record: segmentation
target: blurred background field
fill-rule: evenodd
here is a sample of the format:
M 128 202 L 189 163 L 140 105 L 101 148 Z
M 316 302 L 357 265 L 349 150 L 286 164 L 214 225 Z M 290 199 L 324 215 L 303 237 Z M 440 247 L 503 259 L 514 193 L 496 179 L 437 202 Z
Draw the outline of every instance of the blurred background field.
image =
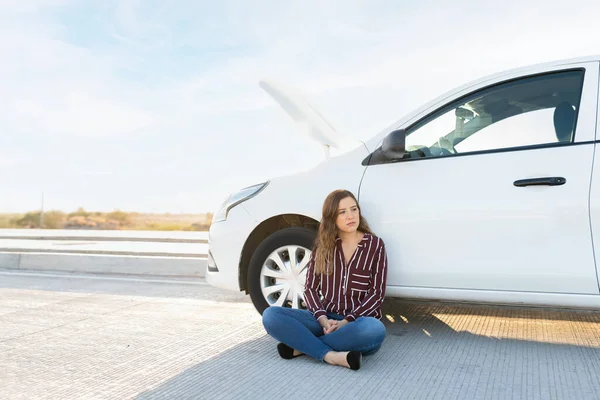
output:
M 0 229 L 10 228 L 15 229 L 19 228 L 28 229 L 61 229 L 138 230 L 173 231 L 207 231 L 212 221 L 213 213 L 193 214 L 163 213 L 148 213 L 126 212 L 118 210 L 110 212 L 101 212 L 87 211 L 82 208 L 70 213 L 54 210 L 44 211 L 43 215 L 39 210 L 20 214 L 10 213 L 0 214 Z

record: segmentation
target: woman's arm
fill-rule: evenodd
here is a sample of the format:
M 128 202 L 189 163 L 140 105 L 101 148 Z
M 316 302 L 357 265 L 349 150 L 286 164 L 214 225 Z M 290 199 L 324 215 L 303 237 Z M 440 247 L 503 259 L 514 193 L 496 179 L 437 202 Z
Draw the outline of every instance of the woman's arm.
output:
M 355 308 L 353 312 L 345 317 L 346 320 L 350 322 L 361 316 L 368 315 L 374 310 L 381 307 L 385 294 L 386 289 L 387 271 L 387 256 L 383 240 L 379 237 L 379 246 L 376 250 L 375 259 L 375 264 L 371 271 L 371 276 L 372 284 L 368 291 L 366 296 L 362 302 Z
M 304 294 L 304 298 L 308 309 L 313 315 L 317 319 L 327 314 L 320 300 L 320 296 L 319 292 L 320 288 L 320 276 L 315 275 L 315 265 L 316 251 L 313 251 L 310 258 L 307 270 Z

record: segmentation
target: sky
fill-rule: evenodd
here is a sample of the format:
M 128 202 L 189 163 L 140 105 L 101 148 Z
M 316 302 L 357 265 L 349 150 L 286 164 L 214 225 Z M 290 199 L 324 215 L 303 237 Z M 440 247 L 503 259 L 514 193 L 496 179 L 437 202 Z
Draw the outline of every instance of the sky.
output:
M 262 79 L 276 79 L 294 87 L 317 107 L 337 130 L 364 142 L 428 100 L 467 82 L 505 69 L 559 59 L 600 54 L 600 32 L 598 28 L 599 1 L 505 1 L 490 5 L 483 1 L 346 1 L 198 0 L 149 1 L 0 0 L 0 212 L 23 212 L 39 209 L 43 193 L 45 210 L 55 209 L 69 212 L 83 206 L 86 210 L 191 213 L 214 212 L 230 192 L 278 176 L 304 171 L 323 161 L 323 152 L 257 84 Z

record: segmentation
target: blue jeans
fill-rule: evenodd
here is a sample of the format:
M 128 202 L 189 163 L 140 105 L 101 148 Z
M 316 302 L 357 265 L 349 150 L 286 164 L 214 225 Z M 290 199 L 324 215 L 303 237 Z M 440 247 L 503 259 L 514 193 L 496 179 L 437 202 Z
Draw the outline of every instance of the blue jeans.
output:
M 382 322 L 376 318 L 370 317 L 360 317 L 329 334 L 324 334 L 322 327 L 310 311 L 276 306 L 271 306 L 264 310 L 262 317 L 263 325 L 269 335 L 292 348 L 318 360 L 323 361 L 325 354 L 331 351 L 359 351 L 365 355 L 373 354 L 378 351 L 385 337 L 386 329 Z M 326 318 L 340 320 L 344 318 L 339 314 L 328 313 Z

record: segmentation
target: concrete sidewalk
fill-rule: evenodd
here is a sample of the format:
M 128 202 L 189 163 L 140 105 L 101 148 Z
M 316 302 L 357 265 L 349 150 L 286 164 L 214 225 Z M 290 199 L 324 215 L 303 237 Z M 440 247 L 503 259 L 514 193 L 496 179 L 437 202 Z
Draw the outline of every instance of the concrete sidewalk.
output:
M 279 359 L 275 348 L 276 342 L 265 334 L 260 317 L 244 294 L 221 291 L 192 279 L 133 279 L 121 277 L 0 271 L 0 393 L 7 399 L 109 399 L 122 398 L 265 399 L 348 398 L 397 399 L 589 399 L 600 398 L 600 313 L 519 308 L 448 305 L 386 300 L 384 308 L 388 334 L 381 350 L 366 359 L 360 371 L 322 364 L 305 356 L 290 360 Z

